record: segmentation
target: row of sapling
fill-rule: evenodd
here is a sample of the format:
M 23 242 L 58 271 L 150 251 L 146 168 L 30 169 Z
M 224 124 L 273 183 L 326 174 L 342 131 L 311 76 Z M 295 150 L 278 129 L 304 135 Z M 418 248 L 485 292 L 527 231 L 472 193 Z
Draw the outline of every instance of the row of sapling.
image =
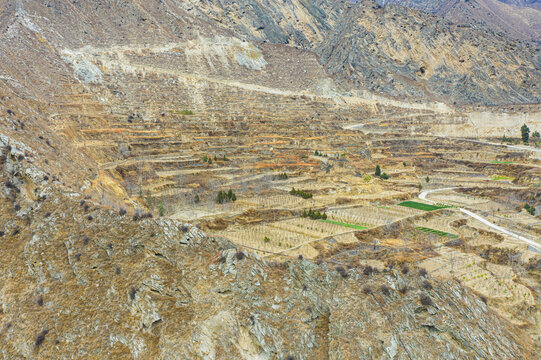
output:
M 304 199 L 309 199 L 313 197 L 312 193 L 305 191 L 301 190 L 297 190 L 294 188 L 292 188 L 290 192 L 291 195 L 302 197 Z

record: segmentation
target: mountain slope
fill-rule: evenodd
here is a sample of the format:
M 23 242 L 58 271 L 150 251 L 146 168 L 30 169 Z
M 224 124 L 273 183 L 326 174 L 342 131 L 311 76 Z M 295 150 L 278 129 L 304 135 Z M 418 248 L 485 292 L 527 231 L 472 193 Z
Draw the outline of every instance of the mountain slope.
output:
M 467 1 L 445 0 L 436 1 L 414 0 L 380 0 L 379 3 L 383 5 L 393 4 L 416 9 L 443 17 L 453 22 L 461 24 L 476 25 L 484 26 L 498 32 L 502 32 L 510 36 L 521 40 L 541 42 L 541 11 L 527 6 L 533 6 L 534 3 L 529 4 L 513 2 L 506 3 L 496 0 L 475 0 Z
M 421 12 L 404 11 L 402 7 L 393 6 L 378 8 L 366 3 L 360 3 L 348 11 L 344 18 L 327 39 L 317 49 L 320 59 L 331 73 L 344 76 L 364 87 L 398 96 L 416 98 L 443 99 L 448 102 L 498 104 L 505 98 L 507 102 L 539 102 L 541 94 L 537 79 L 541 79 L 541 53 L 528 44 L 510 41 L 505 37 L 487 30 L 460 26 Z
M 170 0 L 157 3 L 144 1 L 119 3 L 107 0 L 95 5 L 85 2 L 57 1 L 48 5 L 34 0 L 7 2 L 3 5 L 2 66 L 4 75 L 20 83 L 26 82 L 29 89 L 41 89 L 35 96 L 40 97 L 63 92 L 54 78 L 74 76 L 81 69 L 71 69 L 63 54 L 89 47 L 105 49 L 112 46 L 153 47 L 220 36 L 233 37 L 259 43 L 267 43 L 293 46 L 314 52 L 344 91 L 367 89 L 417 101 L 428 97 L 432 101 L 491 104 L 538 102 L 541 97 L 537 84 L 541 83 L 541 53 L 532 47 L 484 29 L 472 29 L 454 25 L 427 14 L 388 7 L 381 9 L 369 2 L 356 4 L 345 1 L 322 0 L 310 2 L 297 0 L 275 1 L 192 1 Z M 434 36 L 442 41 L 442 46 L 434 41 Z

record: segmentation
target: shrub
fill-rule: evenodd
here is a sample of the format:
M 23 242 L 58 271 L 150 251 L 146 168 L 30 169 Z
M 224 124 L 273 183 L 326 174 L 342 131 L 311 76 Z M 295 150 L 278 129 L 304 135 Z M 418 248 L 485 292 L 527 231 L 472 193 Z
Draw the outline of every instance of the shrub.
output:
M 390 292 L 390 288 L 386 285 L 382 285 L 380 288 L 381 292 L 386 296 L 390 296 L 391 290 Z
M 381 174 L 380 178 L 384 180 L 385 180 L 389 179 L 389 175 L 388 174 L 384 172 L 384 173 Z
M 381 175 L 381 169 L 379 165 L 377 165 L 375 171 L 374 175 L 377 177 L 380 177 Z
M 534 214 L 535 216 L 535 207 L 532 206 L 527 203 L 524 206 L 524 208 L 529 214 L 533 216 Z
M 90 222 L 91 221 L 93 220 L 93 216 L 92 215 L 88 215 L 87 218 Z
M 346 271 L 343 267 L 337 267 L 336 270 L 344 279 L 348 277 L 348 273 Z
M 427 275 L 427 273 L 426 269 L 422 268 L 420 269 L 419 270 L 419 276 L 424 277 L 428 276 Z
M 44 301 L 43 300 L 43 296 L 39 296 L 39 299 L 38 297 L 37 302 L 38 306 L 43 306 Z
M 374 271 L 374 269 L 370 266 L 366 266 L 363 270 L 363 274 L 368 276 L 371 275 Z
M 409 267 L 406 265 L 404 265 L 401 270 L 402 274 L 404 274 L 405 275 L 409 273 Z
M 277 177 L 278 180 L 286 180 L 288 179 L 288 175 L 285 173 L 280 173 Z
M 233 202 L 237 200 L 237 198 L 233 191 L 230 188 L 229 190 L 226 194 L 226 192 L 221 190 L 218 192 L 217 199 L 216 198 L 217 203 L 222 204 L 231 201 Z
M 17 211 L 18 211 L 22 208 L 21 207 L 19 204 L 15 204 L 14 206 L 14 210 Z
M 6 234 L 5 233 L 4 231 L 0 231 L 0 237 L 2 237 Z
M 86 245 L 88 244 L 90 240 L 88 236 L 84 236 L 83 239 L 83 244 Z
M 314 212 L 311 208 L 307 213 L 305 209 L 303 212 L 302 217 L 308 217 L 313 220 L 316 220 L 321 219 L 325 220 L 328 218 L 326 214 L 327 213 L 321 213 L 319 210 Z
M 367 285 L 363 287 L 362 292 L 367 295 L 371 294 L 372 292 L 371 288 L 369 288 L 371 287 Z
M 115 271 L 117 275 L 120 275 L 121 273 L 121 268 L 120 267 L 116 267 Z
M 239 261 L 244 259 L 245 257 L 245 256 L 244 252 L 240 251 L 237 251 L 236 256 L 237 260 L 239 260 Z
M 45 329 L 39 333 L 35 341 L 35 346 L 38 347 L 42 344 L 45 339 L 45 338 L 49 331 L 48 329 Z
M 11 235 L 13 236 L 17 236 L 15 235 L 19 234 L 20 230 L 17 228 L 15 228 L 12 233 Z
M 267 243 L 271 242 L 270 241 L 270 237 L 269 239 L 266 235 L 264 238 L 264 242 Z
M 420 297 L 420 301 L 422 305 L 427 306 L 429 306 L 433 305 L 433 301 L 432 300 L 428 295 L 422 294 Z
M 427 290 L 432 290 L 433 288 L 431 284 L 428 280 L 426 280 L 422 283 L 422 287 Z
M 136 292 L 137 294 L 137 289 L 132 287 L 130 290 L 129 295 L 130 299 L 133 301 L 135 298 Z
M 406 284 L 405 286 L 399 289 L 399 293 L 403 295 L 407 293 L 409 290 L 408 286 Z
M 124 208 L 121 208 L 119 211 L 119 215 L 122 216 L 126 215 L 127 212 L 126 211 Z

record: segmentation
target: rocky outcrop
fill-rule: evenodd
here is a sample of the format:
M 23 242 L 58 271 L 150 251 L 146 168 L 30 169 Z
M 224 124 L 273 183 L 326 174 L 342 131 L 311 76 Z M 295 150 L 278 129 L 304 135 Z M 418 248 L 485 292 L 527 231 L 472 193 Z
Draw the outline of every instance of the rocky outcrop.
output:
M 401 97 L 443 99 L 449 102 L 499 104 L 503 102 L 540 102 L 541 92 L 536 79 L 541 78 L 541 54 L 531 46 L 520 42 L 511 42 L 501 35 L 482 29 L 465 28 L 423 13 L 406 11 L 400 7 L 380 8 L 374 5 L 359 3 L 348 12 L 344 19 L 333 30 L 326 41 L 316 48 L 321 60 L 331 73 L 355 82 L 360 86 Z

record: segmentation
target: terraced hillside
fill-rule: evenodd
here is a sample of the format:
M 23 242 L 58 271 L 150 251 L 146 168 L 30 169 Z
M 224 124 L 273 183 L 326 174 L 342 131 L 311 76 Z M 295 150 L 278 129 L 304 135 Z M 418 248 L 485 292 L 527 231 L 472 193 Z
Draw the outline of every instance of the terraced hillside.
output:
M 391 267 L 375 272 L 370 267 L 342 267 L 333 262 L 317 264 L 302 258 L 279 264 L 262 260 L 255 255 L 237 249 L 228 241 L 206 237 L 197 227 L 163 219 L 132 219 L 72 193 L 65 193 L 45 181 L 46 174 L 17 158 L 21 148 L 2 146 L 0 154 L 2 197 L 0 248 L 5 256 L 0 265 L 1 311 L 0 347 L 7 358 L 45 358 L 68 357 L 86 358 L 105 353 L 112 357 L 149 359 L 162 357 L 213 358 L 300 358 L 305 359 L 348 358 L 354 355 L 435 358 L 480 356 L 489 357 L 496 353 L 503 358 L 535 359 L 535 344 L 520 330 L 512 326 L 475 295 L 455 281 L 441 281 L 422 272 L 408 274 Z
M 0 354 L 8 358 L 100 357 L 129 358 L 259 359 L 438 358 L 535 358 L 541 337 L 540 239 L 541 126 L 539 53 L 535 47 L 487 30 L 454 25 L 432 15 L 372 3 L 328 0 L 242 1 L 74 1 L 0 1 L 0 249 L 5 256 L 0 266 Z

